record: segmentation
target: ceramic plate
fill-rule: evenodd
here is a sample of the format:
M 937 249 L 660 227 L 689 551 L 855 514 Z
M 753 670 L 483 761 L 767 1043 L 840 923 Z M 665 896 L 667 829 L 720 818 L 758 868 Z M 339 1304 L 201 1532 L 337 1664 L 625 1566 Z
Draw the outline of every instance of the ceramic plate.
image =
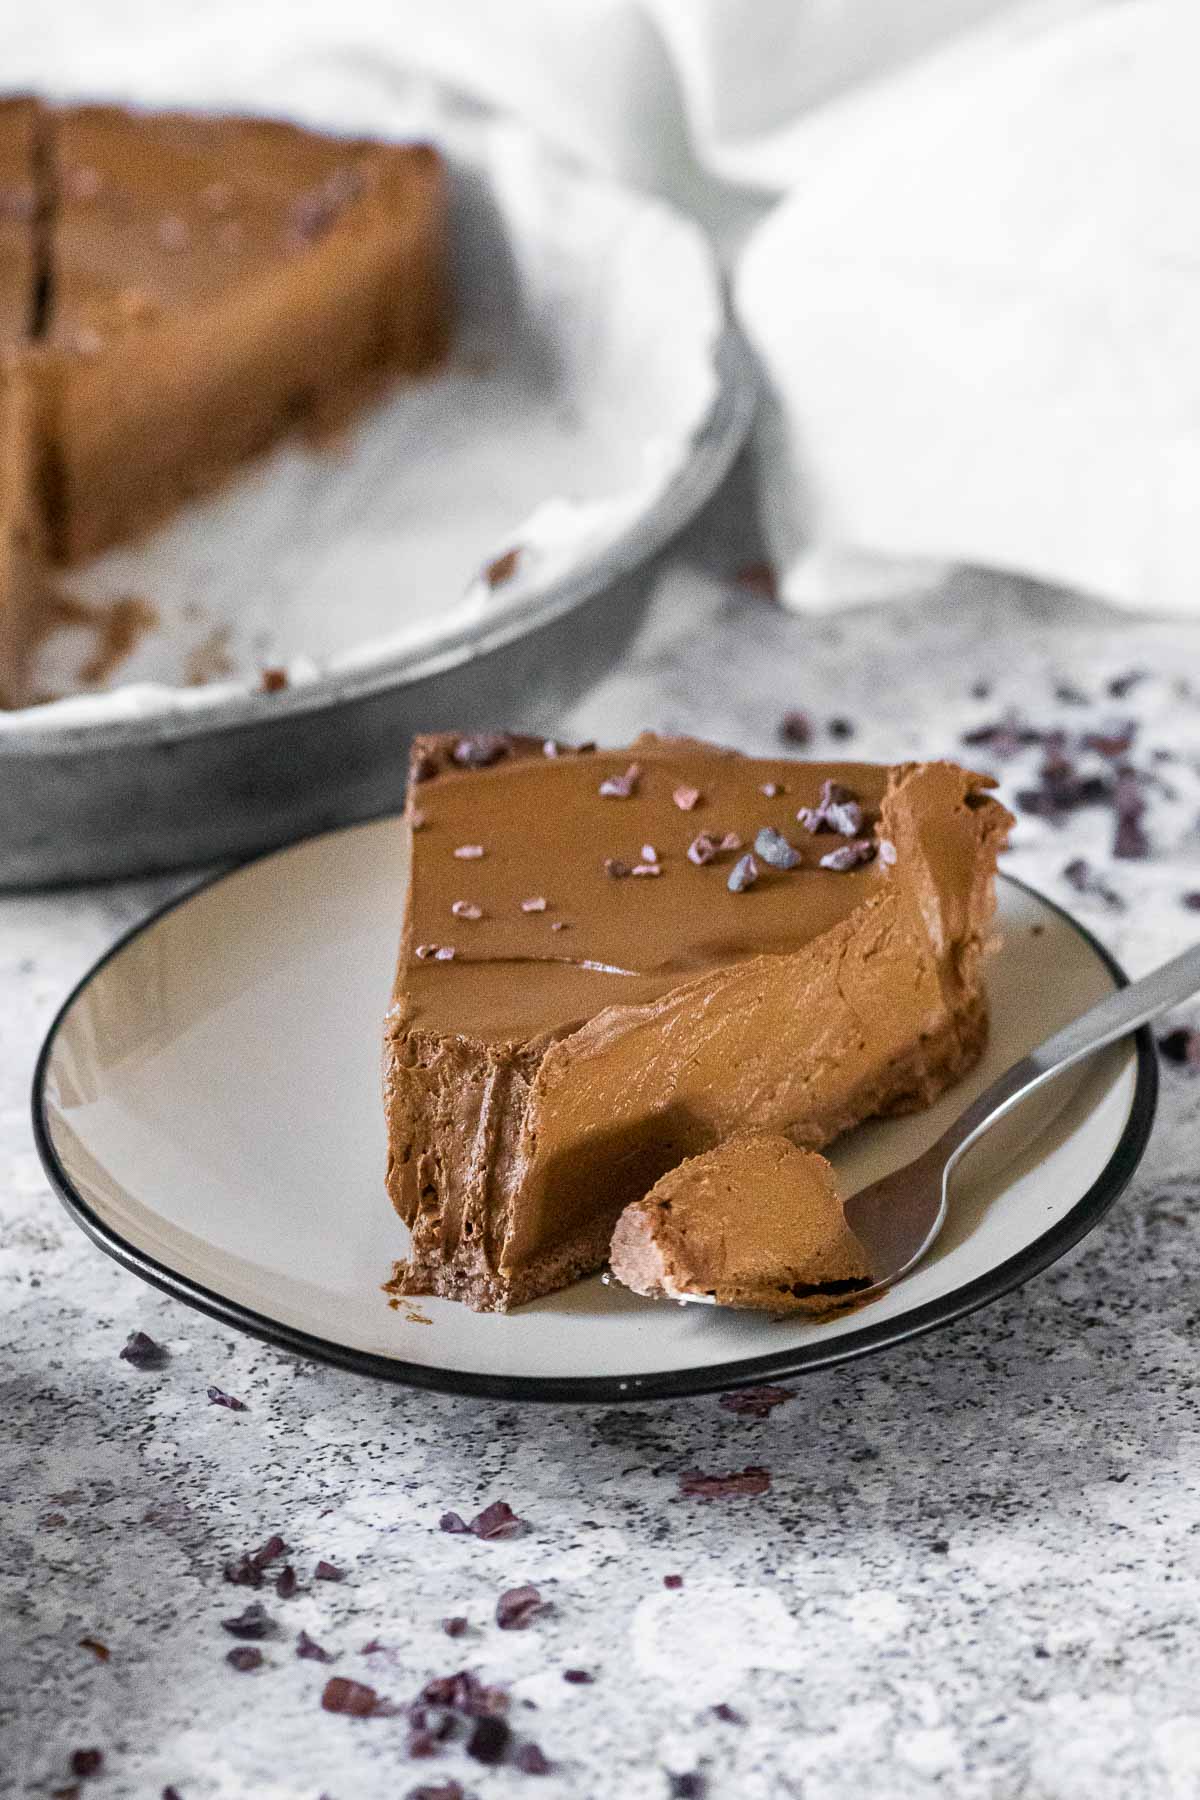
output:
M 222 1320 L 305 1355 L 411 1385 L 503 1398 L 610 1402 L 720 1389 L 796 1373 L 877 1349 L 949 1321 L 1011 1289 L 1060 1255 L 1098 1221 L 1137 1167 L 1154 1116 L 1156 1053 L 1147 1032 L 1069 1073 L 1026 1107 L 1004 1142 L 986 1142 L 962 1169 L 949 1225 L 927 1261 L 878 1301 L 826 1322 L 800 1322 L 647 1301 L 597 1277 L 503 1317 L 432 1299 L 391 1307 L 380 1288 L 408 1241 L 383 1192 L 384 1140 L 379 1098 L 380 1030 L 391 979 L 406 875 L 406 844 L 394 819 L 324 835 L 242 867 L 159 913 L 120 942 L 72 993 L 50 1031 L 35 1076 L 35 1128 L 48 1175 L 78 1223 L 110 1254 L 155 1284 Z M 863 1127 L 837 1145 L 832 1158 L 847 1192 L 914 1157 L 1002 1069 L 1124 979 L 1082 927 L 1036 893 L 1004 878 L 999 884 L 1000 947 L 988 966 L 994 1028 L 984 1064 L 929 1113 Z

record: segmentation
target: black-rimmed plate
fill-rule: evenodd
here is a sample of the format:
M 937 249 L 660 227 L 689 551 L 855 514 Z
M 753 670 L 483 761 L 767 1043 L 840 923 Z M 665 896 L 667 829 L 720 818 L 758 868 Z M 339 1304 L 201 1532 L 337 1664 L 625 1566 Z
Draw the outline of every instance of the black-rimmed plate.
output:
M 35 1075 L 34 1124 L 47 1173 L 77 1222 L 109 1253 L 147 1279 L 219 1319 L 298 1352 L 373 1376 L 421 1387 L 514 1400 L 617 1402 L 715 1390 L 794 1374 L 882 1348 L 951 1320 L 1013 1288 L 1057 1258 L 1099 1220 L 1135 1170 L 1153 1121 L 1156 1087 L 1154 1047 L 1147 1031 L 1069 1074 L 1022 1112 L 1019 1136 L 980 1148 L 962 1174 L 950 1224 L 925 1264 L 878 1301 L 837 1318 L 813 1323 L 645 1301 L 597 1277 L 503 1317 L 432 1299 L 391 1308 L 380 1288 L 407 1239 L 382 1190 L 384 1141 L 379 1099 L 380 1023 L 389 993 L 406 872 L 404 836 L 394 820 L 382 820 L 313 839 L 242 867 L 154 916 L 119 943 L 72 993 L 49 1032 Z M 1009 879 L 999 881 L 999 947 L 988 965 L 993 1024 L 985 1062 L 927 1114 L 864 1126 L 836 1146 L 832 1157 L 846 1192 L 909 1160 L 1001 1069 L 1124 979 L 1086 931 L 1048 901 Z

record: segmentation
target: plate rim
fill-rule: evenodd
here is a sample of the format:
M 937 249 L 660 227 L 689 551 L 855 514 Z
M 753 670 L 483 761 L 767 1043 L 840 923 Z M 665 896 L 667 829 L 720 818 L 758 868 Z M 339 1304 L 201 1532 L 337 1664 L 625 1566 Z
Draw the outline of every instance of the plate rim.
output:
M 725 1392 L 829 1368 L 906 1342 L 953 1323 L 1012 1292 L 1049 1267 L 1098 1225 L 1128 1184 L 1143 1157 L 1156 1116 L 1159 1081 L 1157 1050 L 1149 1024 L 1132 1034 L 1137 1072 L 1128 1117 L 1105 1167 L 1064 1216 L 1016 1254 L 961 1287 L 898 1316 L 831 1339 L 750 1358 L 626 1376 L 531 1377 L 446 1369 L 358 1350 L 273 1319 L 162 1263 L 99 1217 L 73 1183 L 55 1147 L 48 1114 L 46 1079 L 58 1035 L 75 1003 L 112 960 L 169 914 L 252 866 L 397 815 L 383 814 L 335 830 L 315 833 L 218 870 L 157 907 L 118 936 L 73 985 L 47 1027 L 34 1068 L 31 1091 L 32 1128 L 36 1150 L 51 1188 L 71 1218 L 101 1250 L 152 1286 L 219 1322 L 295 1355 L 395 1385 L 477 1399 L 581 1405 L 623 1405 Z M 1000 870 L 998 879 L 1034 897 L 1070 926 L 1106 967 L 1120 989 L 1130 978 L 1112 953 L 1067 909 L 1022 879 Z

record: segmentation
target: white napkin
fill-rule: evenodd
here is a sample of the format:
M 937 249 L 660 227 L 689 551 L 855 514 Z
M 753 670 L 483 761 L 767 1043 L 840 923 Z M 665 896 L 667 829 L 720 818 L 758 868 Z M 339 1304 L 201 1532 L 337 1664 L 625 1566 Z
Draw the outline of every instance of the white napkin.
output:
M 277 96 L 302 93 L 308 112 L 343 117 L 348 96 L 361 96 L 363 127 L 386 117 L 397 69 L 415 65 L 527 120 L 586 160 L 692 207 L 732 250 L 778 194 L 787 195 L 752 236 L 736 274 L 736 306 L 770 380 L 759 444 L 768 537 L 794 603 L 864 597 L 863 558 L 965 560 L 1030 572 L 1131 605 L 1200 611 L 1200 118 L 1195 0 L 503 0 L 205 0 L 49 1 L 0 22 L 5 84 L 269 107 Z

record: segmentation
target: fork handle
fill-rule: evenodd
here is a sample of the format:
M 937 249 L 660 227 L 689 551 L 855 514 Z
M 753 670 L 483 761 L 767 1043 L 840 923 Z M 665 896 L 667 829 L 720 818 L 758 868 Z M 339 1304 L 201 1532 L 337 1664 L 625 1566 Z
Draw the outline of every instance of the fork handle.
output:
M 1200 990 L 1200 943 L 1139 980 L 1115 991 L 1013 1065 L 970 1105 L 936 1146 L 946 1156 L 946 1171 L 993 1124 L 1050 1079 L 1093 1053 L 1104 1048 Z

